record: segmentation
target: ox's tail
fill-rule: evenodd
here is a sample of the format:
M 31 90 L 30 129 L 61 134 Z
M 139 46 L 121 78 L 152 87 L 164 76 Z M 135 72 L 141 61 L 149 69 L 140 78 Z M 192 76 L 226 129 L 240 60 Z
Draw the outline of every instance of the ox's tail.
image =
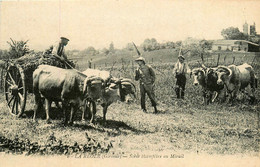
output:
M 33 91 L 35 98 L 35 105 L 34 114 L 34 118 L 33 118 L 35 121 L 36 117 L 36 113 L 43 108 L 43 105 L 39 89 L 39 71 L 40 70 L 36 69 L 33 74 Z

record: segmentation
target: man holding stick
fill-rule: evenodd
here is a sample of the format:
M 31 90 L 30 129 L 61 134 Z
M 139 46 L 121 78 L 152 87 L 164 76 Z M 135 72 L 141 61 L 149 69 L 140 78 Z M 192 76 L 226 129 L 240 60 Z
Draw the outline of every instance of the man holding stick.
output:
M 156 108 L 157 104 L 155 98 L 154 90 L 155 74 L 151 66 L 147 65 L 146 66 L 145 59 L 142 57 L 140 57 L 135 60 L 135 61 L 139 66 L 135 73 L 135 80 L 140 80 L 140 85 L 141 103 L 141 107 L 144 113 L 145 112 L 146 114 L 145 99 L 145 95 L 147 94 L 151 101 L 152 105 L 154 108 L 154 113 L 158 113 L 157 106 Z

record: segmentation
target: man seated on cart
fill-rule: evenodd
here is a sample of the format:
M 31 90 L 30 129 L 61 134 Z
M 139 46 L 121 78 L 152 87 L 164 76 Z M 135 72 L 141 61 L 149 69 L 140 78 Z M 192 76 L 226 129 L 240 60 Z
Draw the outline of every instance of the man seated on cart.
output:
M 69 61 L 65 52 L 65 47 L 68 43 L 69 39 L 64 37 L 61 37 L 59 42 L 57 44 L 50 46 L 50 48 L 45 51 L 45 54 L 51 54 L 65 64 L 65 68 L 68 68 L 69 69 L 74 67 L 73 63 Z

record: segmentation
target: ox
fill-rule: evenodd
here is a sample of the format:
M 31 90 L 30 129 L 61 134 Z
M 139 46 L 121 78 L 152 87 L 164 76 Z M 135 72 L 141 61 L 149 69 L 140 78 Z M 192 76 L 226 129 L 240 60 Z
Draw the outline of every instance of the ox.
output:
M 214 102 L 217 97 L 222 93 L 224 93 L 223 88 L 225 87 L 222 85 L 218 85 L 217 82 L 217 78 L 216 68 L 206 68 L 205 66 L 202 68 L 196 68 L 192 70 L 192 74 L 194 79 L 193 85 L 198 86 L 196 85 L 201 85 L 203 89 L 203 100 L 205 105 L 209 104 L 209 102 Z M 213 97 L 214 92 L 216 92 L 216 93 L 215 97 Z M 225 95 L 224 96 L 225 98 Z
M 115 102 L 120 101 L 124 102 L 126 98 L 125 98 L 128 94 L 131 95 L 135 96 L 136 89 L 134 84 L 133 84 L 131 80 L 127 79 L 120 79 L 116 81 L 114 82 L 116 83 L 111 83 L 105 90 L 102 96 L 101 97 L 101 105 L 103 109 L 103 121 L 105 124 L 107 110 L 110 105 Z M 91 121 L 90 120 L 91 124 L 93 122 L 93 118 L 96 112 L 97 111 L 94 111 L 90 114 L 92 114 Z M 93 103 L 94 106 L 97 104 Z M 96 108 L 95 106 L 94 108 Z
M 90 69 L 90 68 L 82 72 L 84 74 L 88 76 L 89 77 L 99 77 L 103 79 L 105 83 L 106 86 L 110 83 L 112 76 L 110 72 L 111 71 L 107 71 L 95 69 Z
M 95 70 L 96 73 L 92 73 L 93 76 L 97 75 L 101 77 L 106 81 L 108 81 L 109 77 L 109 82 L 107 82 L 107 85 L 105 89 L 102 93 L 100 100 L 101 105 L 103 109 L 103 120 L 105 123 L 106 117 L 106 115 L 108 107 L 113 103 L 120 100 L 121 101 L 126 101 L 126 96 L 129 95 L 134 97 L 135 99 L 136 88 L 132 81 L 128 79 L 123 78 L 119 79 L 111 77 L 110 72 L 109 75 L 104 75 L 109 73 L 106 71 Z M 82 120 L 86 119 L 85 118 L 85 111 L 88 111 L 88 115 L 91 116 L 90 121 L 90 123 L 93 123 L 95 114 L 96 112 L 96 102 L 94 101 L 88 101 L 85 105 L 85 109 L 82 116 Z M 87 73 L 86 71 L 90 72 L 87 70 L 83 72 L 84 74 L 88 74 Z M 92 110 L 89 109 L 92 104 Z M 89 72 L 88 75 L 92 75 Z M 108 76 L 107 77 L 103 77 L 106 76 Z
M 255 93 L 254 95 L 255 90 L 257 87 L 257 81 L 254 70 L 253 70 L 252 66 L 246 63 L 243 64 L 238 66 L 235 65 L 231 65 L 227 67 L 225 66 L 219 66 L 216 71 L 217 71 L 218 81 L 217 79 L 217 84 L 220 85 L 225 85 L 225 86 L 230 97 L 229 101 L 233 101 L 234 98 L 235 100 L 238 91 L 241 90 L 239 91 L 245 92 L 245 88 L 249 86 L 250 84 L 252 96 L 249 96 L 251 100 L 251 103 L 254 103 L 255 99 Z
M 64 124 L 69 124 L 69 125 L 73 124 L 73 118 L 75 112 L 81 104 L 83 104 L 84 99 L 88 98 L 94 100 L 100 98 L 102 93 L 102 89 L 103 79 L 96 77 L 88 77 L 84 74 L 75 70 L 71 69 L 63 69 L 47 65 L 41 65 L 33 72 L 33 86 L 36 104 L 34 114 L 34 119 L 35 121 L 37 111 L 42 107 L 41 96 L 45 97 L 46 103 L 46 120 L 48 124 L 50 121 L 49 113 L 50 107 L 52 101 L 62 101 L 62 106 L 64 113 L 65 119 Z M 70 118 L 69 115 L 68 108 L 70 111 Z

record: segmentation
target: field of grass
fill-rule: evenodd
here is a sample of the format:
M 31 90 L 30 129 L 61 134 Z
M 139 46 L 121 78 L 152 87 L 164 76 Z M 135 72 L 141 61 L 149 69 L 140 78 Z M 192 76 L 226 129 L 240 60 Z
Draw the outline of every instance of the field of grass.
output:
M 54 134 L 57 139 L 62 140 L 64 144 L 73 145 L 76 141 L 79 145 L 87 143 L 85 133 L 87 132 L 90 137 L 101 143 L 111 142 L 113 146 L 108 153 L 101 153 L 110 156 L 123 156 L 130 157 L 134 154 L 139 155 L 165 155 L 169 156 L 173 154 L 180 156 L 190 153 L 198 155 L 206 154 L 215 155 L 234 155 L 259 156 L 259 146 L 260 134 L 259 134 L 260 88 L 258 87 L 256 91 L 257 104 L 249 105 L 248 99 L 241 94 L 238 95 L 238 98 L 234 105 L 223 103 L 214 103 L 207 106 L 202 105 L 202 97 L 201 88 L 192 86 L 192 80 L 188 77 L 185 96 L 185 100 L 176 99 L 173 88 L 175 84 L 175 79 L 172 75 L 172 69 L 174 61 L 170 62 L 170 53 L 166 59 L 164 54 L 155 52 L 145 56 L 154 68 L 156 73 L 155 93 L 158 100 L 159 114 L 154 114 L 149 100 L 147 99 L 148 113 L 143 113 L 140 108 L 140 98 L 138 82 L 134 81 L 137 86 L 137 101 L 128 104 L 119 102 L 111 105 L 108 109 L 106 125 L 102 125 L 102 110 L 100 106 L 98 108 L 96 124 L 90 126 L 88 122 L 81 122 L 80 117 L 81 111 L 77 113 L 75 124 L 70 127 L 64 127 L 61 123 L 61 114 L 55 107 L 51 116 L 53 119 L 52 124 L 46 124 L 43 112 L 36 123 L 32 121 L 32 111 L 34 104 L 33 96 L 28 98 L 27 105 L 26 114 L 20 119 L 14 117 L 9 114 L 5 105 L 4 95 L 0 95 L 0 134 L 10 139 L 17 137 L 22 140 L 29 139 L 40 144 L 44 144 L 50 135 Z M 127 77 L 133 79 L 133 74 L 136 64 L 125 66 L 120 63 L 113 67 L 112 74 L 118 77 Z M 103 57 L 98 60 L 101 69 L 112 69 L 108 66 L 104 66 L 103 62 L 107 62 L 120 61 L 122 57 L 107 58 Z M 79 69 L 84 70 L 87 65 L 83 63 L 86 59 L 78 59 Z M 212 56 L 206 61 L 206 65 L 214 65 L 216 56 Z M 192 68 L 198 66 L 197 59 L 188 59 Z M 161 59 L 154 58 L 152 63 L 151 58 L 156 55 L 161 55 Z M 256 63 L 254 65 L 256 71 L 259 71 L 260 65 Z M 226 57 L 226 63 L 232 61 L 232 57 Z M 253 56 L 249 56 L 247 61 L 250 63 Z M 220 64 L 223 64 L 223 57 L 221 57 Z M 242 63 L 236 59 L 235 64 Z M 258 79 L 260 74 L 257 72 Z M 259 62 L 259 56 L 256 60 Z

